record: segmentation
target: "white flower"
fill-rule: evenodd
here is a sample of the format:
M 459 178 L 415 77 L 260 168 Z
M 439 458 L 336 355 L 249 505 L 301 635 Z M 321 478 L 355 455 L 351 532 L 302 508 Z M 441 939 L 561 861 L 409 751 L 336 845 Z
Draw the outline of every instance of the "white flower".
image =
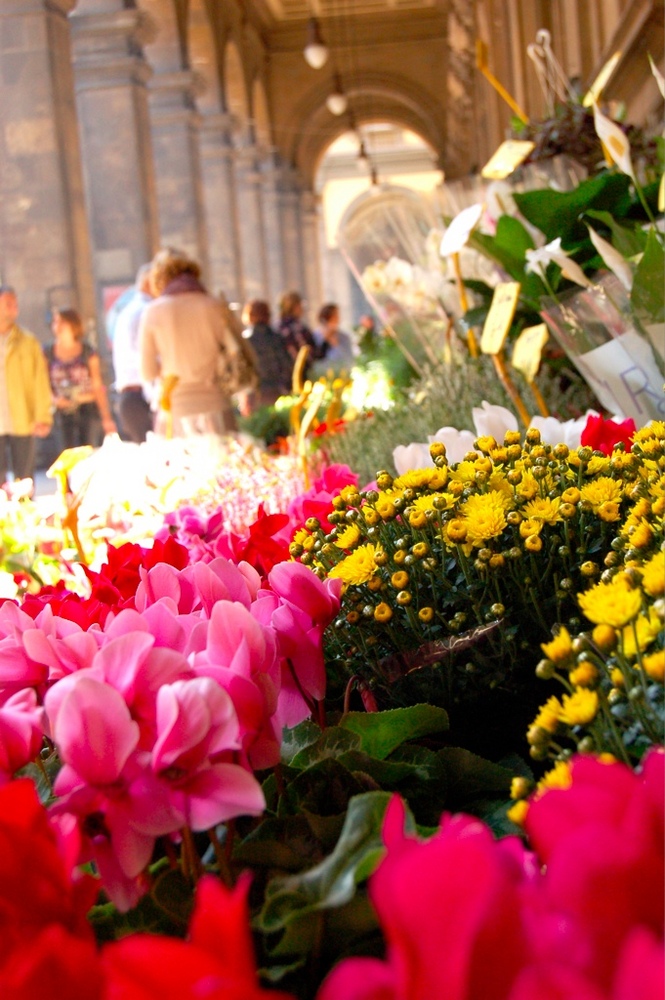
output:
M 446 456 L 449 464 L 454 464 L 463 460 L 465 455 L 468 451 L 472 450 L 475 439 L 475 435 L 471 432 L 467 430 L 460 431 L 452 427 L 442 427 L 432 436 L 428 437 L 429 444 L 436 441 L 444 444 L 446 448 Z
M 473 230 L 480 220 L 484 210 L 484 205 L 479 202 L 461 211 L 450 223 L 442 239 L 439 251 L 441 256 L 445 257 L 459 252 L 466 244 Z
M 378 262 L 367 266 L 364 271 L 362 277 L 362 283 L 365 290 L 371 294 L 380 294 L 384 292 L 386 288 L 387 282 L 384 262 Z
M 627 291 L 631 291 L 633 283 L 633 272 L 629 264 L 626 260 L 613 245 L 601 237 L 592 227 L 588 225 L 590 238 L 595 248 L 609 268 L 617 277 Z
M 561 238 L 557 238 L 544 246 L 536 249 L 526 251 L 527 262 L 526 271 L 536 273 L 545 280 L 547 266 L 552 262 L 556 263 L 561 269 L 563 276 L 584 287 L 591 287 L 591 283 L 577 263 L 570 259 L 567 252 L 561 248 Z
M 415 442 L 405 446 L 401 445 L 397 446 L 393 451 L 393 462 L 398 475 L 403 475 L 410 470 L 431 467 L 434 465 L 429 450 L 429 444 Z
M 480 408 L 474 407 L 472 411 L 473 420 L 477 437 L 492 436 L 500 445 L 503 441 L 506 431 L 518 431 L 518 422 L 514 414 L 506 408 L 483 401 Z
M 621 171 L 635 180 L 634 171 L 630 155 L 630 145 L 627 137 L 623 131 L 618 125 L 599 110 L 598 105 L 594 102 L 594 123 L 596 131 L 606 153 L 613 163 L 617 165 Z

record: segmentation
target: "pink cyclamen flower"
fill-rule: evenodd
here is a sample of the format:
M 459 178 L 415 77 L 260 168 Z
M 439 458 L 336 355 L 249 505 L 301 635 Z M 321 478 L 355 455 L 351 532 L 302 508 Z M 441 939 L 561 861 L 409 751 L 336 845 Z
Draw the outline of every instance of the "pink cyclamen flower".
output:
M 194 830 L 205 830 L 238 815 L 258 815 L 266 808 L 263 793 L 253 774 L 232 761 L 232 751 L 240 748 L 238 719 L 231 698 L 216 681 L 204 676 L 161 687 L 157 699 L 157 738 L 152 754 L 152 767 L 155 774 L 166 787 L 173 811 L 181 817 L 181 826 L 187 825 Z
M 38 705 L 36 692 L 29 687 L 5 698 L 0 697 L 0 785 L 9 781 L 18 770 L 34 760 L 42 745 L 42 723 L 43 709 Z

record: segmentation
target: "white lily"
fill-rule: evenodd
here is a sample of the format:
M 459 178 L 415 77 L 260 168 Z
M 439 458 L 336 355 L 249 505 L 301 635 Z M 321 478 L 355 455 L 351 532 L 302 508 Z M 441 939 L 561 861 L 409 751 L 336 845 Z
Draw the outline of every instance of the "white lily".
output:
M 561 238 L 559 237 L 542 247 L 526 251 L 526 257 L 527 261 L 526 270 L 538 274 L 544 281 L 546 277 L 546 270 L 548 265 L 553 262 L 559 265 L 564 277 L 584 287 L 591 287 L 592 283 L 586 276 L 578 264 L 570 258 L 568 254 L 561 246 Z
M 595 248 L 609 268 L 617 277 L 627 291 L 630 292 L 633 284 L 633 272 L 629 264 L 626 260 L 613 245 L 600 236 L 591 226 L 587 224 L 588 226 L 590 238 Z
M 444 233 L 439 250 L 441 256 L 446 257 L 460 252 L 467 242 L 474 228 L 478 225 L 484 210 L 484 205 L 479 202 L 464 209 L 456 215 Z
M 594 123 L 596 131 L 606 153 L 614 164 L 623 172 L 635 180 L 635 176 L 630 154 L 630 144 L 623 130 L 613 121 L 602 113 L 595 102 L 594 104 Z

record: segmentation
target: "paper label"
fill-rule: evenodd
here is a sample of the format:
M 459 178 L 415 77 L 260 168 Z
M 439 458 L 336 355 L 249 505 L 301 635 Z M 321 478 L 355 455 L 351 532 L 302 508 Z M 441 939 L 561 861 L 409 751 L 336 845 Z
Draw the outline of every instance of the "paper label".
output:
M 481 175 L 486 179 L 495 180 L 505 179 L 526 159 L 535 147 L 535 143 L 524 140 L 508 140 L 502 143 L 481 171 Z
M 498 354 L 502 348 L 513 319 L 519 297 L 521 286 L 519 282 L 505 282 L 497 284 L 495 288 L 491 306 L 483 330 L 481 340 L 481 352 L 488 354 Z
M 665 418 L 665 392 L 663 388 L 663 378 L 656 363 L 650 344 L 636 331 L 630 331 L 577 358 L 572 358 L 604 407 L 611 412 L 632 418 L 639 428 L 652 420 Z
M 524 329 L 515 342 L 511 360 L 512 366 L 521 372 L 528 383 L 533 382 L 540 366 L 542 351 L 549 337 L 549 331 L 547 324 L 543 323 Z

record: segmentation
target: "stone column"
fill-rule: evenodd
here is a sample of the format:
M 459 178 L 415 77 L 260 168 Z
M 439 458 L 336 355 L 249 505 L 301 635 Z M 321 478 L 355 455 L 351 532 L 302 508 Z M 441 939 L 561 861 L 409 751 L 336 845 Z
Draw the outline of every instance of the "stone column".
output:
M 209 263 L 209 288 L 214 293 L 223 292 L 229 301 L 243 301 L 244 296 L 238 213 L 235 188 L 234 153 L 230 135 L 231 117 L 223 114 L 211 114 L 202 116 L 199 132 L 205 218 Z
M 306 284 L 303 263 L 303 240 L 300 198 L 300 192 L 294 170 L 283 170 L 279 194 L 279 203 L 283 243 L 284 279 L 284 291 L 293 290 L 303 292 Z
M 284 226 L 281 214 L 281 201 L 279 188 L 280 170 L 276 150 L 270 150 L 261 162 L 260 167 L 262 182 L 262 198 L 264 209 L 265 248 L 266 252 L 267 277 L 266 300 L 274 303 L 285 289 L 285 259 L 283 234 Z
M 312 321 L 322 304 L 322 298 L 319 233 L 320 224 L 317 199 L 314 193 L 309 191 L 303 191 L 301 196 L 302 240 L 304 262 L 304 295 L 308 302 L 308 312 Z
M 268 283 L 262 197 L 261 199 L 262 178 L 257 164 L 256 147 L 252 144 L 237 146 L 234 151 L 236 187 L 240 233 L 240 246 L 243 276 L 243 301 L 266 297 Z
M 191 71 L 154 74 L 149 86 L 153 152 L 155 167 L 160 236 L 161 243 L 183 249 L 201 264 L 205 280 L 209 277 L 208 247 L 203 219 L 204 211 L 199 142 L 199 116 L 194 104 L 195 78 Z
M 0 103 L 0 280 L 14 285 L 20 297 L 21 322 L 43 339 L 49 338 L 49 307 L 76 307 L 87 321 L 96 312 L 74 95 L 68 15 L 75 0 L 5 0 L 0 6 L 0 77 L 2 81 L 2 99 Z
M 77 14 L 71 18 L 74 43 L 74 67 L 88 209 L 90 219 L 95 278 L 100 311 L 119 287 L 133 283 L 137 267 L 151 258 L 159 242 L 158 219 L 147 85 L 151 72 L 143 57 L 141 45 L 151 37 L 152 21 L 140 10 L 124 8 L 108 9 L 99 13 Z M 114 0 L 115 7 L 119 8 L 122 0 Z

